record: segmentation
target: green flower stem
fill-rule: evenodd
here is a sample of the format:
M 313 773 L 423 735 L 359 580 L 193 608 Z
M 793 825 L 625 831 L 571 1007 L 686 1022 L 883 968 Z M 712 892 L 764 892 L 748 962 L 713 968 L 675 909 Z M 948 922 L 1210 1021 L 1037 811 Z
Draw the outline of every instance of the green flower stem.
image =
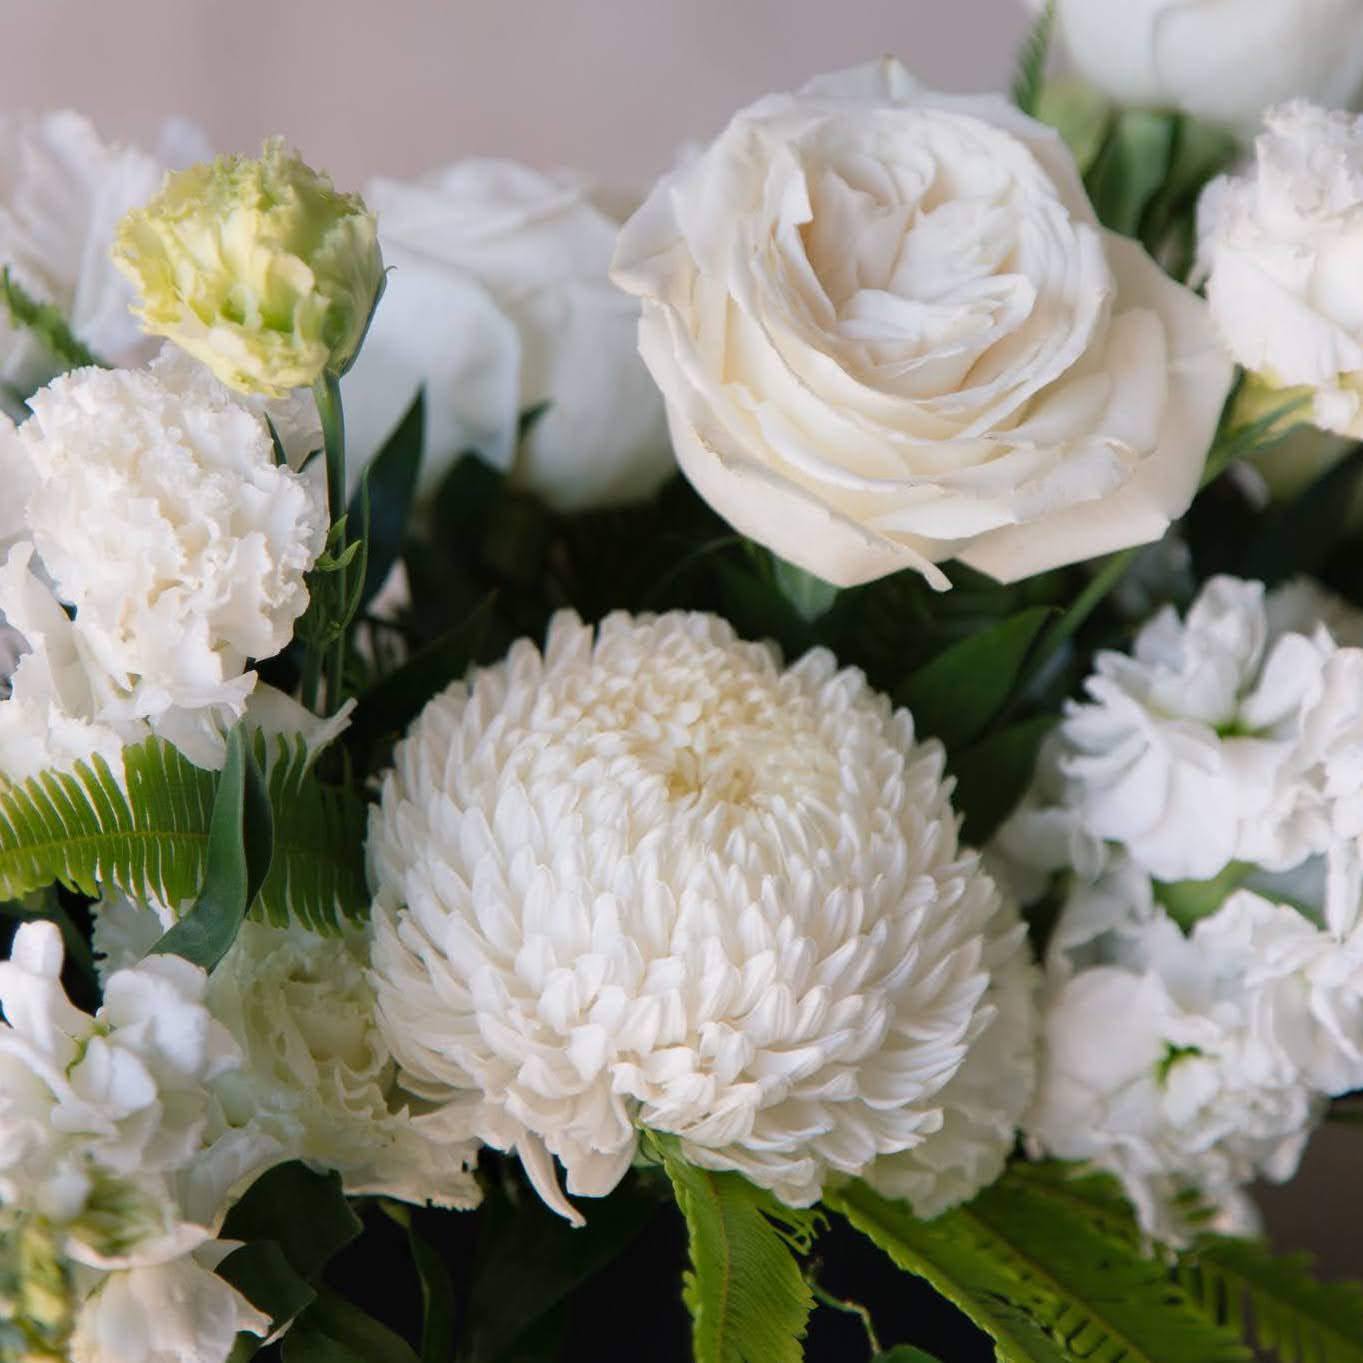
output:
M 328 370 L 317 381 L 313 389 L 323 432 L 326 466 L 329 518 L 332 525 L 346 513 L 346 449 L 344 416 L 338 375 Z M 326 660 L 326 705 L 329 713 L 335 713 L 342 705 L 346 646 L 346 632 L 343 628 L 330 648 Z M 339 597 L 344 602 L 348 597 L 348 569 L 343 566 L 337 569 Z M 305 703 L 309 681 L 313 684 L 313 709 L 316 701 L 316 680 L 305 672 Z

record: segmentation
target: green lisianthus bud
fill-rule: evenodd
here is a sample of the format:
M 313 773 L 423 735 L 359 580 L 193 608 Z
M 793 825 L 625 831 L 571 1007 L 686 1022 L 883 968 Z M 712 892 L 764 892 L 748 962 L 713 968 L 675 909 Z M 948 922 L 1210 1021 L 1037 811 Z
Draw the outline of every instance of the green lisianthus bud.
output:
M 288 389 L 312 385 L 324 372 L 343 373 L 356 356 L 384 282 L 375 220 L 359 196 L 337 193 L 329 178 L 311 169 L 278 139 L 266 141 L 260 158 L 228 157 L 172 174 L 147 205 L 128 214 L 119 225 L 114 260 L 141 293 L 139 314 L 146 332 L 167 337 L 208 366 L 223 382 L 237 390 L 277 397 Z

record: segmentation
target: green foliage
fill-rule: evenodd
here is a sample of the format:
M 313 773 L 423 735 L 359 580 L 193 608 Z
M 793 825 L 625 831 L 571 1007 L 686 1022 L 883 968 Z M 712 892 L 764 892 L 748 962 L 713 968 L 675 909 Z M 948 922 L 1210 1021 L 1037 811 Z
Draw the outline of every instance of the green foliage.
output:
M 170 743 L 154 738 L 123 750 L 126 791 L 99 755 L 68 773 L 47 772 L 25 782 L 0 788 L 0 899 L 17 899 L 54 881 L 93 897 L 107 883 L 137 898 L 175 906 L 198 897 L 204 887 L 217 776 L 192 765 Z M 365 824 L 364 802 L 352 791 L 322 784 L 309 769 L 305 745 L 277 740 L 273 761 L 266 764 L 266 739 L 255 739 L 256 758 L 264 764 L 274 822 L 274 858 L 252 911 L 279 925 L 296 919 L 319 931 L 335 930 L 340 917 L 362 919 L 369 908 L 362 853 Z
M 11 324 L 17 329 L 30 331 L 38 337 L 64 370 L 85 367 L 109 367 L 75 336 L 58 308 L 51 304 L 37 301 L 13 278 L 9 266 L 0 268 L 0 299 L 8 313 Z
M 1055 18 L 1055 0 L 1048 0 L 1044 8 L 1026 37 L 1020 50 L 1011 92 L 1013 102 L 1023 112 L 1032 116 L 1038 116 L 1053 37 Z
M 1178 1276 L 1186 1291 L 1210 1316 L 1232 1328 L 1266 1356 L 1270 1350 L 1279 1363 L 1363 1363 L 1363 1291 L 1356 1282 L 1325 1284 L 1313 1275 L 1308 1255 L 1275 1256 L 1263 1245 L 1255 1241 L 1209 1238 L 1180 1260 Z
M 1166 1265 L 1126 1234 L 1130 1216 L 1117 1217 L 1105 1195 L 1092 1200 L 1068 1187 L 1063 1173 L 1018 1167 L 973 1201 L 930 1222 L 917 1221 L 903 1206 L 886 1201 L 861 1185 L 851 1185 L 826 1200 L 905 1268 L 924 1277 L 995 1339 L 999 1358 L 1008 1363 L 1054 1363 L 1058 1359 L 1096 1363 L 1245 1363 L 1250 1355 L 1231 1332 L 1207 1316 L 1170 1275 Z
M 1089 174 L 1087 184 L 1096 214 L 1105 226 L 1126 236 L 1139 237 L 1145 214 L 1169 178 L 1175 153 L 1177 120 L 1175 115 L 1141 110 L 1128 110 L 1119 117 Z
M 939 1363 L 938 1359 L 913 1346 L 900 1345 L 871 1359 L 871 1363 Z
M 176 922 L 151 949 L 153 953 L 176 954 L 211 972 L 230 949 L 250 908 L 268 875 L 273 856 L 274 829 L 269 792 L 253 753 L 248 748 L 240 725 L 228 735 L 225 764 L 217 785 L 206 848 L 204 887 L 193 907 Z
M 456 1329 L 454 1288 L 445 1260 L 415 1228 L 413 1209 L 404 1203 L 386 1201 L 381 1204 L 385 1213 L 404 1230 L 421 1289 L 422 1307 L 422 1326 L 420 1363 L 449 1363 L 454 1355 Z
M 963 819 L 962 836 L 970 845 L 983 846 L 1017 806 L 1030 785 L 1041 745 L 1059 721 L 1057 715 L 1043 714 L 1008 727 L 952 758 L 949 770 L 957 781 L 953 802 Z
M 329 1261 L 360 1234 L 361 1224 L 344 1197 L 339 1174 L 317 1174 L 295 1160 L 275 1167 L 257 1179 L 229 1212 L 222 1231 L 222 1238 L 244 1242 L 218 1266 L 218 1274 L 236 1287 L 260 1310 L 268 1314 L 275 1330 L 299 1316 L 318 1300 L 317 1279 Z M 231 1362 L 252 1358 L 262 1344 L 254 1335 L 240 1334 Z
M 1042 121 L 1055 128 L 1072 151 L 1081 175 L 1087 175 L 1105 144 L 1114 116 L 1112 106 L 1095 88 L 1080 80 L 1048 81 L 1042 90 L 1036 116 Z
M 685 1278 L 684 1296 L 692 1317 L 694 1363 L 799 1363 L 803 1356 L 801 1345 L 814 1298 L 794 1255 L 808 1252 L 816 1232 L 818 1213 L 789 1209 L 736 1173 L 715 1173 L 689 1165 L 681 1158 L 675 1140 L 653 1137 L 687 1226 L 691 1266 Z
M 421 1363 L 405 1340 L 328 1288 L 322 1287 L 313 1303 L 298 1319 L 284 1338 L 282 1352 L 283 1363 Z
M 950 751 L 963 747 L 979 738 L 1004 705 L 1017 682 L 1026 659 L 1041 630 L 1054 612 L 1048 607 L 1033 607 L 1006 619 L 992 628 L 968 637 L 913 673 L 895 694 L 895 702 L 911 709 L 919 734 L 940 738 Z

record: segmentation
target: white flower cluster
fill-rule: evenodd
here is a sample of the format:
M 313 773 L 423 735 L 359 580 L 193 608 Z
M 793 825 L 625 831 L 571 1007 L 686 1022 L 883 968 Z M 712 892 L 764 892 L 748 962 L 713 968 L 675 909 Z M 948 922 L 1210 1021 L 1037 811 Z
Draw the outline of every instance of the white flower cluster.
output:
M 769 647 L 739 642 L 728 624 L 707 615 L 611 616 L 595 631 L 566 612 L 554 619 L 544 652 L 523 640 L 504 661 L 434 699 L 399 748 L 372 820 L 369 850 L 377 893 L 374 956 L 382 1023 L 408 1088 L 465 1116 L 473 1135 L 518 1154 L 546 1202 L 577 1220 L 559 1189 L 550 1156 L 564 1165 L 569 1193 L 602 1197 L 626 1174 L 643 1128 L 678 1135 L 687 1159 L 705 1168 L 738 1170 L 792 1205 L 812 1204 L 828 1178 L 859 1174 L 927 1216 L 967 1197 L 999 1174 L 1033 1084 L 1033 979 L 1020 922 L 971 854 L 958 848 L 939 744 L 916 742 L 911 718 L 819 651 L 784 671 Z
M 1289 1178 L 1324 1099 L 1363 1086 L 1363 866 L 1363 647 L 1363 619 L 1306 582 L 1266 594 L 1261 584 L 1222 577 L 1209 580 L 1184 619 L 1168 608 L 1141 630 L 1130 654 L 1100 653 L 1085 702 L 1072 704 L 1042 759 L 1036 787 L 990 848 L 993 867 L 1027 901 L 1055 885 L 1062 903 L 1049 945 L 1041 1079 L 1027 1128 L 1039 1149 L 1065 1158 L 1088 1159 L 1119 1174 L 1152 1231 L 1178 1239 L 1180 1194 L 1194 1191 L 1220 1208 L 1225 1224 L 1243 1231 L 1253 1220 L 1243 1189 L 1254 1177 Z
M 31 398 L 32 415 L 18 430 L 0 429 L 0 474 L 18 493 L 2 527 L 9 549 L 0 571 L 0 609 L 27 646 L 9 678 L 10 695 L 0 703 L 0 776 L 15 780 L 98 753 L 118 769 L 121 746 L 154 732 L 166 737 L 202 766 L 220 764 L 224 730 L 242 714 L 257 681 L 249 662 L 281 651 L 309 600 L 303 577 L 324 547 L 327 516 L 318 479 L 277 463 L 272 438 L 258 406 L 236 398 L 185 356 L 169 351 L 144 370 L 76 370 Z M 300 461 L 316 440 L 298 399 L 272 411 L 286 452 Z
M 109 976 L 100 1010 L 92 1017 L 70 1004 L 59 982 L 64 948 L 55 926 L 36 922 L 19 927 L 10 957 L 0 967 L 0 1223 L 7 1238 L 47 1252 L 52 1290 L 48 1297 L 10 1307 L 8 1326 L 54 1347 L 65 1343 L 79 1363 L 124 1363 L 131 1359 L 178 1358 L 197 1363 L 223 1363 L 240 1330 L 266 1334 L 270 1322 L 212 1270 L 231 1247 L 216 1240 L 230 1198 L 279 1155 L 275 1143 L 261 1130 L 234 1126 L 226 1116 L 217 1087 L 242 1058 L 230 1035 L 205 1009 L 205 972 L 176 957 L 158 956 Z

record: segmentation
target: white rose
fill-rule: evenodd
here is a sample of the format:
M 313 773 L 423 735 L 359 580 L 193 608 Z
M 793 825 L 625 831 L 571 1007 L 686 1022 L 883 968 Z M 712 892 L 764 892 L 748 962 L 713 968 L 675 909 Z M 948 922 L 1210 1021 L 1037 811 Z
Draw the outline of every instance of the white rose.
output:
M 1297 102 L 1273 111 L 1256 145 L 1254 166 L 1244 175 L 1216 180 L 1206 190 L 1199 211 L 1200 252 L 1212 316 L 1238 362 L 1270 388 L 1296 389 L 1313 398 L 1315 424 L 1354 438 L 1363 436 L 1363 158 L 1363 120 Z
M 1266 106 L 1307 94 L 1333 106 L 1349 105 L 1363 84 L 1363 4 L 1358 0 L 1119 0 L 1057 0 L 1057 30 L 1078 72 L 1113 99 L 1128 105 L 1177 109 L 1227 125 L 1252 131 Z
M 607 275 L 619 221 L 567 175 L 548 176 L 502 160 L 468 160 L 410 182 L 380 179 L 367 186 L 366 201 L 378 217 L 389 282 L 359 359 L 344 385 L 352 442 L 361 462 L 377 451 L 423 384 L 426 398 L 425 486 L 431 487 L 459 454 L 472 450 L 562 511 L 626 503 L 650 495 L 675 469 L 656 392 L 634 350 L 637 309 L 611 287 Z M 549 404 L 522 444 L 517 431 L 522 414 L 545 403 Z
M 935 563 L 953 557 L 1004 581 L 1156 538 L 1189 506 L 1231 377 L 1200 301 L 1168 279 L 1137 245 L 1099 229 L 1070 155 L 1055 133 L 995 98 L 940 95 L 920 87 L 897 62 L 886 60 L 763 100 L 738 115 L 708 151 L 662 180 L 622 233 L 613 274 L 620 286 L 644 299 L 640 349 L 665 395 L 677 458 L 700 493 L 744 533 L 829 582 L 851 586 L 910 566 L 947 585 Z

